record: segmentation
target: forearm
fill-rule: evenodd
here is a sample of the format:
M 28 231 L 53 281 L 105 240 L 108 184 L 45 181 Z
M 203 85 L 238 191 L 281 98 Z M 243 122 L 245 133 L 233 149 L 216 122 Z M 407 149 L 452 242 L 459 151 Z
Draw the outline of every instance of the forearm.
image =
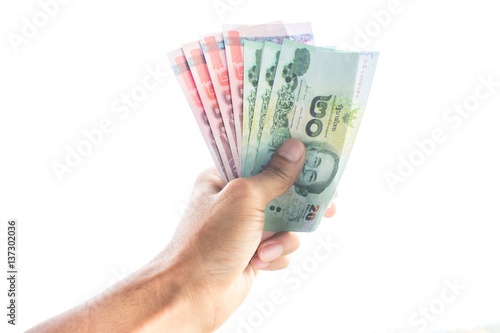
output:
M 298 239 L 290 233 L 277 233 L 262 242 L 266 205 L 274 198 L 286 192 L 300 172 L 305 159 L 305 147 L 300 141 L 292 139 L 287 141 L 277 151 L 265 169 L 254 177 L 236 179 L 228 183 L 220 179 L 214 170 L 203 173 L 198 179 L 189 205 L 168 247 L 146 266 L 104 293 L 78 307 L 45 322 L 30 330 L 37 333 L 60 332 L 92 333 L 97 332 L 113 333 L 118 332 L 195 332 L 210 332 L 221 326 L 246 297 L 255 279 L 257 270 L 277 270 L 287 266 L 287 256 L 298 248 Z
M 198 323 L 190 295 L 189 285 L 184 278 L 185 274 L 178 269 L 172 266 L 165 268 L 157 263 L 148 265 L 112 287 L 108 290 L 77 307 L 44 322 L 28 331 L 33 333 L 58 332 L 86 333 L 101 332 L 111 333 L 118 332 L 199 332 Z

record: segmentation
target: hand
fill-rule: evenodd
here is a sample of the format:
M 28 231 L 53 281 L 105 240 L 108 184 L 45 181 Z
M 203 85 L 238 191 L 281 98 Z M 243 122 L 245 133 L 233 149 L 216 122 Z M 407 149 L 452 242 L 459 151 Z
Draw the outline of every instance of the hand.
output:
M 287 255 L 299 247 L 298 238 L 293 233 L 283 232 L 274 234 L 263 232 L 265 220 L 265 208 L 272 199 L 284 193 L 291 187 L 302 168 L 305 158 L 305 148 L 301 141 L 290 139 L 278 149 L 263 172 L 254 177 L 237 179 L 227 183 L 221 180 L 213 170 L 202 173 L 195 184 L 190 203 L 169 245 L 155 258 L 145 266 L 99 295 L 79 306 L 40 324 L 28 331 L 40 333 L 57 332 L 87 333 L 94 332 L 211 332 L 220 326 L 241 303 L 248 293 L 259 270 L 276 270 L 287 266 Z M 333 214 L 335 209 L 333 205 L 329 210 Z
M 297 235 L 287 232 L 277 233 L 261 242 L 265 218 L 264 209 L 271 200 L 287 191 L 292 185 L 302 168 L 305 158 L 305 148 L 300 141 L 291 139 L 286 142 L 277 151 L 263 172 L 253 177 L 236 179 L 227 184 L 218 177 L 214 170 L 203 173 L 198 179 L 194 187 L 191 201 L 175 235 L 170 250 L 178 258 L 189 258 L 185 263 L 195 289 L 193 302 L 202 307 L 195 311 L 205 318 L 205 327 L 210 331 L 220 326 L 245 298 L 254 280 L 258 270 L 273 270 L 285 268 L 288 264 L 286 256 L 297 249 L 299 245 Z M 204 300 L 200 303 L 200 294 Z

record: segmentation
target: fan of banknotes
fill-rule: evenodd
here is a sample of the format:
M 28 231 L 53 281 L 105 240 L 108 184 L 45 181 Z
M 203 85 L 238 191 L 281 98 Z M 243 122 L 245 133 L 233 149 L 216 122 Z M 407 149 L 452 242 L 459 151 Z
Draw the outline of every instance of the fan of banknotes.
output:
M 170 64 L 185 95 L 221 177 L 227 181 L 240 177 L 248 177 L 260 172 L 277 149 L 287 138 L 298 138 L 305 144 L 307 151 L 306 160 L 301 173 L 292 187 L 283 195 L 273 200 L 266 208 L 266 231 L 312 231 L 316 229 L 334 194 L 347 162 L 365 109 L 378 58 L 378 52 L 360 52 L 340 51 L 332 47 L 315 47 L 310 23 L 283 24 L 279 22 L 252 26 L 225 26 L 223 32 L 200 36 L 199 40 L 185 45 L 168 53 Z

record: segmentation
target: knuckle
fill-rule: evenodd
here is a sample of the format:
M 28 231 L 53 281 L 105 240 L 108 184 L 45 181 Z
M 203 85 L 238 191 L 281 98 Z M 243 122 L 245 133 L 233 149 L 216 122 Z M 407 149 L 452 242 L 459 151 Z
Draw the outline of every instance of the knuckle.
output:
M 204 183 L 208 181 L 213 177 L 215 170 L 215 168 L 210 168 L 201 172 L 196 179 L 196 183 Z
M 246 179 L 242 178 L 238 178 L 229 182 L 224 189 L 227 195 L 231 197 L 239 198 L 253 196 L 256 194 L 256 190 L 254 186 Z

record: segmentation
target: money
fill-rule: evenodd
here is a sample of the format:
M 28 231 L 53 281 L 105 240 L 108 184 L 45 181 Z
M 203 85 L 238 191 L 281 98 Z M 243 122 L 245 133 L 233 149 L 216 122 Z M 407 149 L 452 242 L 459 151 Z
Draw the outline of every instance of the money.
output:
M 225 50 L 225 46 L 222 33 L 216 33 L 203 36 L 199 39 L 205 58 L 217 99 L 224 126 L 228 139 L 231 152 L 237 168 L 238 175 L 241 175 L 240 157 L 239 156 L 234 120 L 234 114 L 232 108 L 232 102 Z
M 182 48 L 185 55 L 198 91 L 217 145 L 228 180 L 238 178 L 238 174 L 235 162 L 231 152 L 228 139 L 221 115 L 219 106 L 212 83 L 201 47 L 198 41 L 186 44 Z
M 348 161 L 364 114 L 378 59 L 378 52 L 357 52 L 339 51 L 332 47 L 314 47 L 310 24 L 293 24 L 273 23 L 256 26 L 225 27 L 223 33 L 201 36 L 199 42 L 184 45 L 182 49 L 169 54 L 169 59 L 186 96 L 221 176 L 227 181 L 240 177 L 247 177 L 255 175 L 263 170 L 276 150 L 289 138 L 297 138 L 306 145 L 306 158 L 301 172 L 292 187 L 283 195 L 271 201 L 266 208 L 265 236 L 280 231 L 315 231 L 335 192 Z
M 275 23 L 253 26 L 240 26 L 232 27 L 226 26 L 223 31 L 228 69 L 230 82 L 237 143 L 238 147 L 242 146 L 243 91 L 244 70 L 243 51 L 243 44 L 246 40 L 263 42 L 267 40 L 281 43 L 285 39 L 290 39 L 300 42 L 312 44 L 313 40 L 312 29 L 310 23 L 298 23 L 292 24 Z
M 374 77 L 379 54 L 378 52 L 361 52 L 356 77 L 356 81 L 354 91 L 354 95 L 350 112 L 347 112 L 343 117 L 343 121 L 348 124 L 348 128 L 344 142 L 343 153 L 340 160 L 339 170 L 334 180 L 335 187 L 337 185 L 344 171 L 354 144 L 366 106 Z
M 201 100 L 186 59 L 181 48 L 168 52 L 167 56 L 172 69 L 183 92 L 186 97 L 193 114 L 213 160 L 221 178 L 228 180 L 219 152 L 218 148 L 216 143 Z
M 259 79 L 255 99 L 254 111 L 252 116 L 251 127 L 248 135 L 249 137 L 245 162 L 242 166 L 242 176 L 245 177 L 253 176 L 253 168 L 256 157 L 258 147 L 260 143 L 270 97 L 280 53 L 281 45 L 273 42 L 265 41 L 261 57 Z M 245 126 L 242 131 L 245 132 L 246 128 Z
M 243 157 L 242 162 L 248 160 L 247 155 L 247 150 L 249 143 L 250 131 L 252 124 L 252 120 L 254 116 L 254 112 L 256 101 L 256 96 L 260 73 L 260 68 L 263 44 L 262 42 L 246 41 L 244 43 L 244 81 L 243 104 L 243 115 L 242 132 L 241 155 Z
M 358 78 L 360 54 L 356 52 L 338 52 L 332 49 L 315 47 L 285 40 L 280 51 L 280 56 L 263 131 L 253 171 L 258 172 L 265 166 L 275 151 L 287 139 L 293 137 L 301 140 L 305 144 L 307 152 L 306 159 L 303 169 L 293 186 L 283 195 L 273 200 L 266 209 L 266 230 L 273 231 L 287 230 L 292 231 L 311 231 L 315 230 L 335 191 L 345 162 L 340 160 L 348 156 L 353 145 L 345 145 L 345 140 L 349 132 L 357 131 L 354 127 L 360 123 L 352 120 L 354 94 Z M 363 99 L 357 98 L 357 104 L 361 103 Z

